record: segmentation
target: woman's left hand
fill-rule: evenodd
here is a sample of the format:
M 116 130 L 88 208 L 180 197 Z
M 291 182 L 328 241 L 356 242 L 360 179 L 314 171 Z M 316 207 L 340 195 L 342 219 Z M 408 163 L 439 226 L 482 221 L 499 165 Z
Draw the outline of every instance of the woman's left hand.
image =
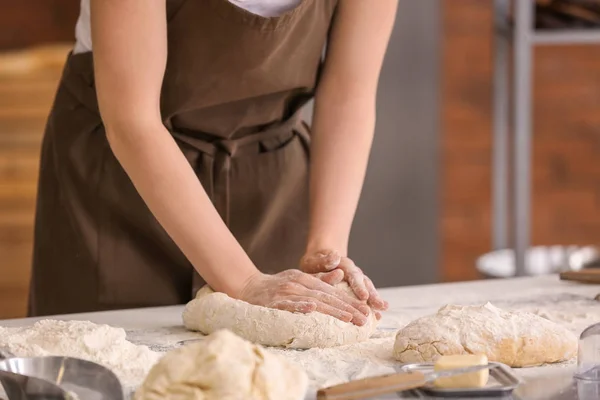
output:
M 354 262 L 350 258 L 342 256 L 334 250 L 321 250 L 314 252 L 308 253 L 303 256 L 300 263 L 300 270 L 307 273 L 316 274 L 320 274 L 322 280 L 333 285 L 338 283 L 343 280 L 346 281 L 355 294 L 358 299 L 365 301 L 373 309 L 382 311 L 388 309 L 388 303 L 380 297 L 372 282 Z M 343 276 L 337 271 L 341 271 Z

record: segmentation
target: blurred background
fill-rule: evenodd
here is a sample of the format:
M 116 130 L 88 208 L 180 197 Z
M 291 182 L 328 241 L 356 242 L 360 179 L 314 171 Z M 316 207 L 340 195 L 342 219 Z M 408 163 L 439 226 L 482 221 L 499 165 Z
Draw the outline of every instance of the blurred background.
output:
M 479 256 L 512 243 L 510 235 L 515 222 L 498 225 L 499 217 L 507 219 L 499 202 L 509 197 L 514 174 L 509 172 L 516 156 L 500 152 L 503 126 L 510 126 L 513 118 L 497 105 L 507 101 L 509 111 L 521 106 L 519 115 L 531 118 L 532 129 L 518 131 L 531 136 L 531 174 L 524 173 L 531 195 L 531 214 L 521 221 L 531 245 L 592 245 L 600 241 L 600 44 L 600 7 L 597 1 L 515 0 L 531 5 L 531 32 L 519 30 L 505 0 L 399 0 L 397 20 L 382 73 L 378 101 L 378 124 L 369 171 L 352 236 L 351 255 L 381 287 L 483 278 L 477 267 Z M 39 152 L 44 127 L 64 61 L 74 42 L 74 28 L 79 12 L 79 0 L 0 0 L 0 189 L 0 319 L 23 316 L 27 301 Z M 498 57 L 505 57 L 512 67 L 516 48 L 530 52 L 532 62 L 521 87 L 531 87 L 531 97 L 518 98 L 498 85 L 504 73 L 498 69 Z M 537 41 L 543 45 L 533 45 L 531 39 L 536 32 L 550 33 Z M 506 186 L 496 180 L 507 175 Z M 519 44 L 525 32 L 528 42 Z M 504 145 L 511 149 L 515 139 Z

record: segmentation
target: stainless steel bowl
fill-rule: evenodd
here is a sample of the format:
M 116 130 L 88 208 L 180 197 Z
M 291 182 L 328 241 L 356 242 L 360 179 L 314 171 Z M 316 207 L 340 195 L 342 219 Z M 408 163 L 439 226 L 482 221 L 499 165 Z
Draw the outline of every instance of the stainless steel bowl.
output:
M 49 357 L 21 358 L 8 358 L 0 361 L 0 370 L 46 380 L 57 385 L 66 391 L 74 393 L 80 400 L 123 400 L 123 390 L 119 380 L 113 372 L 98 364 L 84 360 L 69 357 L 51 356 Z
M 0 370 L 0 393 L 4 389 L 5 394 L 9 400 L 71 400 L 72 398 L 65 390 L 54 384 L 43 379 L 22 375 L 6 371 Z

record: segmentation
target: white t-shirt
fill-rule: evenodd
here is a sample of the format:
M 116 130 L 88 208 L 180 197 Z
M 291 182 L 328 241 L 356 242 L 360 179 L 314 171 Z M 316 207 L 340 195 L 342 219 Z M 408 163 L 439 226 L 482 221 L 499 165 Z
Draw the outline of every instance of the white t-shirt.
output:
M 271 17 L 278 16 L 296 7 L 302 0 L 221 0 L 228 1 L 241 8 L 258 15 L 265 17 Z M 80 14 L 76 26 L 76 43 L 73 52 L 76 54 L 91 51 L 92 47 L 90 20 L 90 0 L 81 0 Z M 201 0 L 188 0 L 191 1 L 203 1 Z

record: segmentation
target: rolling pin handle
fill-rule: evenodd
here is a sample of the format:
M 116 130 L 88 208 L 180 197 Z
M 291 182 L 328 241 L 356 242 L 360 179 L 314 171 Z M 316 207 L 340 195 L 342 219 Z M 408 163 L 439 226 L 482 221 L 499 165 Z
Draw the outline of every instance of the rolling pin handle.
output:
M 322 389 L 317 392 L 317 400 L 355 400 L 373 397 L 384 394 L 414 389 L 421 387 L 426 383 L 425 375 L 417 371 L 408 373 L 399 373 L 367 378 L 346 383 Z

